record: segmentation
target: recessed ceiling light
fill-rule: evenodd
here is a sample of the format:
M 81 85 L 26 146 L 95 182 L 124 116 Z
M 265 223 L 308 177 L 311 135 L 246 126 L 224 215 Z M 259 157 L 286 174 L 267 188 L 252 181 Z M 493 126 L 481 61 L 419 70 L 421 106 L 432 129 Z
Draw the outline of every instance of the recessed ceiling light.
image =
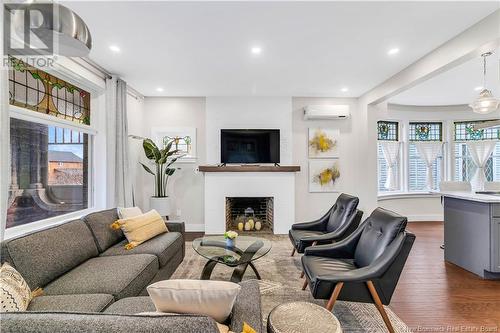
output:
M 392 48 L 386 53 L 389 55 L 395 55 L 399 53 L 400 52 L 399 48 Z
M 482 86 L 478 86 L 474 88 L 475 91 L 479 91 L 483 90 L 483 87 Z
M 262 48 L 257 46 L 255 46 L 251 48 L 251 50 L 252 54 L 257 55 L 261 54 L 262 52 Z
M 121 50 L 118 46 L 114 45 L 110 45 L 109 48 L 112 51 L 116 53 L 119 53 Z
M 341 87 L 341 92 L 348 92 L 349 89 L 347 87 L 343 87 L 342 89 Z
M 159 87 L 155 89 L 157 90 L 155 91 L 159 92 L 163 92 L 165 90 L 161 87 Z

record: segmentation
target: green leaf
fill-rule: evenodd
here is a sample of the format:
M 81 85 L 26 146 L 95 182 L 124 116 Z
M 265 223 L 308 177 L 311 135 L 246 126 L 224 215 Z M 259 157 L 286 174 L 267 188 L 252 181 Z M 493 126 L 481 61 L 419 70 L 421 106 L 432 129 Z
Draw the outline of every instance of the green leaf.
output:
M 176 150 L 171 151 L 167 153 L 167 157 L 171 156 L 179 152 L 180 151 L 176 149 Z
M 154 142 L 150 139 L 145 139 L 143 142 L 143 146 L 146 157 L 151 160 L 155 160 L 156 163 L 161 158 L 161 154 L 158 148 Z
M 144 164 L 140 162 L 141 166 L 142 165 L 146 172 L 150 173 L 151 174 L 154 176 L 155 176 L 155 174 L 149 167 Z
M 184 154 L 179 156 L 178 156 L 172 159 L 172 161 L 171 159 L 169 163 L 167 163 L 167 167 L 168 167 L 177 161 L 178 159 L 183 157 L 184 156 L 186 155 Z
M 42 80 L 41 76 L 36 72 L 30 72 L 31 76 L 35 79 Z
M 161 156 L 159 160 L 158 161 L 159 164 L 165 164 L 167 160 L 168 156 L 167 154 L 167 150 L 165 148 L 160 151 L 160 156 Z
M 172 139 L 171 142 L 170 140 L 164 148 L 165 151 L 168 152 L 169 152 L 171 148 L 174 141 Z
M 171 176 L 175 173 L 176 169 L 174 168 L 166 168 L 165 173 L 166 175 Z

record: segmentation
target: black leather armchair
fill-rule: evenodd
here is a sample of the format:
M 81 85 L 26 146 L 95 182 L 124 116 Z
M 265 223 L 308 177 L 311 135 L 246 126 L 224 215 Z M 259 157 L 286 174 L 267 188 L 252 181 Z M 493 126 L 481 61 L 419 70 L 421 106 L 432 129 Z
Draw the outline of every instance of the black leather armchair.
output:
M 341 240 L 350 235 L 359 226 L 363 212 L 356 209 L 360 200 L 356 197 L 352 196 L 343 193 L 337 198 L 336 202 L 324 216 L 317 220 L 310 222 L 293 224 L 289 234 L 290 239 L 294 248 L 291 255 L 293 256 L 296 252 L 303 253 L 306 247 L 317 244 L 327 244 Z
M 362 224 L 357 230 L 344 240 L 333 244 L 308 247 L 302 259 L 302 263 L 306 278 L 303 287 L 303 291 L 308 285 L 315 299 L 328 299 L 327 309 L 332 310 L 336 299 L 349 301 L 366 302 L 374 302 L 390 332 L 394 331 L 383 306 L 389 304 L 405 263 L 415 239 L 415 235 L 406 231 L 407 218 L 390 211 L 378 207 Z

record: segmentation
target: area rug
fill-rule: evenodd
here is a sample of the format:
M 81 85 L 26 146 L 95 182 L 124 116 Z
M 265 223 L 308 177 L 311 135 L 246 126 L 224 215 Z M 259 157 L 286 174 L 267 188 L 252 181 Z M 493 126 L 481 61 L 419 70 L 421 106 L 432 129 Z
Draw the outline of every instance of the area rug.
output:
M 279 304 L 292 301 L 309 301 L 324 306 L 326 301 L 313 299 L 308 289 L 302 292 L 301 288 L 303 281 L 300 277 L 300 257 L 297 253 L 294 257 L 290 257 L 292 247 L 287 236 L 278 236 L 270 235 L 265 237 L 272 241 L 273 247 L 267 255 L 254 262 L 262 278 L 259 282 L 262 296 L 262 315 L 265 323 L 270 311 Z M 370 304 L 338 301 L 335 305 L 333 312 L 340 322 L 344 332 L 387 332 L 384 322 L 374 305 Z M 192 242 L 186 242 L 186 256 L 183 262 L 176 271 L 172 278 L 180 278 L 199 279 L 206 260 L 195 252 L 192 247 Z M 219 263 L 215 268 L 212 274 L 212 279 L 223 280 L 228 280 L 233 270 Z M 388 308 L 385 307 L 396 332 L 410 332 L 408 326 Z M 244 275 L 244 280 L 257 278 L 249 267 Z

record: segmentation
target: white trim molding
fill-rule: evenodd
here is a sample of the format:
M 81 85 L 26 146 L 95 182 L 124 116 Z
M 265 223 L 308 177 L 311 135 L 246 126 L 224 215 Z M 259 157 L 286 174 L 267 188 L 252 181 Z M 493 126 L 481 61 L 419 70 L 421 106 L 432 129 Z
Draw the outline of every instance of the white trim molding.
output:
M 57 225 L 60 225 L 85 216 L 93 212 L 98 211 L 94 208 L 89 208 L 81 210 L 45 219 L 9 228 L 5 229 L 4 239 L 8 239 L 13 238 L 38 231 L 50 228 Z
M 205 230 L 205 225 L 203 224 L 189 224 L 185 223 L 185 231 L 188 232 L 204 232 Z
M 443 214 L 433 214 L 429 215 L 409 215 L 407 216 L 408 222 L 440 222 L 444 221 L 444 217 Z

